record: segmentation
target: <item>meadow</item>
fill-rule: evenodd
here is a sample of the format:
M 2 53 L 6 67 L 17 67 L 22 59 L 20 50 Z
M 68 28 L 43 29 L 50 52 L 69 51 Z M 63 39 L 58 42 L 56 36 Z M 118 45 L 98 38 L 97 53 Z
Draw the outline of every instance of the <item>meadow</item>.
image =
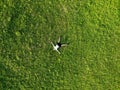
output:
M 120 90 L 120 0 L 0 0 L 0 90 Z M 55 43 L 58 39 L 60 35 L 62 43 L 68 43 L 68 46 L 60 49 L 61 54 L 60 55 L 55 51 L 50 43 L 51 41 Z

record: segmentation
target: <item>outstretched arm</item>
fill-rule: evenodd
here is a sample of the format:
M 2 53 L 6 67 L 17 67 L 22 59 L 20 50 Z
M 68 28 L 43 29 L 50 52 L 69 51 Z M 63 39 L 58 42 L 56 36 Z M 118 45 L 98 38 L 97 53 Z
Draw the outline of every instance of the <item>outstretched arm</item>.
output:
M 60 38 L 59 36 L 58 43 L 60 43 Z
M 67 44 L 64 44 L 60 45 L 64 47 L 65 46 L 69 46 Z

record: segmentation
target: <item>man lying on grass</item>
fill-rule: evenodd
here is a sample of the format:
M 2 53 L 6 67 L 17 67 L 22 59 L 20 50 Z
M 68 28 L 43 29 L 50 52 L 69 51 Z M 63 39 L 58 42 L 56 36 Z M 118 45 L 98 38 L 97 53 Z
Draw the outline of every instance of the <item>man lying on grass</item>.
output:
M 53 50 L 57 51 L 60 55 L 60 53 L 58 49 L 61 47 L 66 46 L 68 45 L 66 44 L 61 44 L 60 40 L 60 36 L 58 40 L 58 41 L 55 46 L 52 41 L 51 43 L 54 49 Z

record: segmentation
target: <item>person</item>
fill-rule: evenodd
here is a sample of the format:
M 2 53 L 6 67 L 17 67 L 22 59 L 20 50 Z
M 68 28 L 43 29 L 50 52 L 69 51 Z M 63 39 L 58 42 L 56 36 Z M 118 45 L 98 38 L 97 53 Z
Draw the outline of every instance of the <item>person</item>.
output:
M 60 41 L 60 37 L 59 37 L 58 41 L 55 46 L 52 41 L 51 43 L 53 47 L 53 50 L 57 51 L 60 55 L 60 51 L 58 49 L 64 46 L 67 46 L 67 44 L 62 44 Z

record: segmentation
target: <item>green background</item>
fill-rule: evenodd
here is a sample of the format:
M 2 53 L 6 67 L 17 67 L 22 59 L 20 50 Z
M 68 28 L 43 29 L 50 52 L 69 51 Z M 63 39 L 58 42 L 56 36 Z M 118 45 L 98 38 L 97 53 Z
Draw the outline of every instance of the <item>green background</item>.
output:
M 120 90 L 120 0 L 0 0 L 0 90 Z M 61 35 L 61 43 L 69 43 L 68 46 L 60 49 L 61 55 L 60 55 L 55 51 L 50 43 L 51 41 L 55 43 L 58 39 Z

